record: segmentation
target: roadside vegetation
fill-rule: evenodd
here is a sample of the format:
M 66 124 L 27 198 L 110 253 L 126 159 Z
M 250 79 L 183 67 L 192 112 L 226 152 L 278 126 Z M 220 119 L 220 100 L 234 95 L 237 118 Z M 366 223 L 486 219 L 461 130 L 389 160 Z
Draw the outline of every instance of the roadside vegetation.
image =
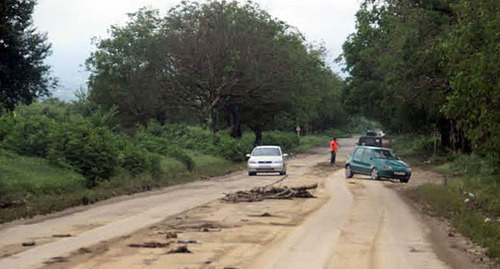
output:
M 175 124 L 160 124 L 152 119 L 146 126 L 138 125 L 126 132 L 120 131 L 112 111 L 104 112 L 100 110 L 90 111 L 83 99 L 71 102 L 64 102 L 54 99 L 47 100 L 29 105 L 20 105 L 11 113 L 0 116 L 0 222 L 52 212 L 73 206 L 89 204 L 115 196 L 145 191 L 206 177 L 221 175 L 244 168 L 245 154 L 251 152 L 254 146 L 255 136 L 253 132 L 244 132 L 241 138 L 233 138 L 226 132 L 211 133 L 209 129 L 197 125 Z M 283 131 L 263 132 L 262 143 L 280 145 L 288 152 L 295 153 L 319 146 L 326 146 L 329 137 L 318 135 L 311 135 L 299 137 L 295 133 Z
M 403 158 L 408 158 L 413 165 L 440 173 L 445 177 L 445 184 L 427 184 L 411 189 L 409 195 L 420 203 L 429 207 L 432 213 L 449 219 L 459 232 L 468 237 L 478 244 L 487 248 L 487 255 L 494 259 L 500 260 L 500 171 L 494 158 L 472 154 L 468 155 L 448 152 L 441 149 L 434 153 L 434 140 L 431 136 L 417 135 L 401 135 L 393 138 L 391 145 Z
M 440 139 L 440 146 L 451 150 L 492 156 L 500 161 L 500 110 L 498 106 L 500 99 L 499 88 L 500 82 L 499 49 L 500 5 L 498 1 L 481 0 L 475 1 L 458 0 L 390 1 L 379 1 L 365 0 L 356 15 L 357 23 L 356 32 L 350 35 L 343 46 L 343 53 L 339 60 L 345 61 L 345 69 L 349 74 L 346 80 L 347 85 L 342 92 L 344 107 L 349 114 L 359 113 L 381 122 L 386 131 L 398 134 L 420 134 L 429 135 L 436 132 Z
M 444 173 L 448 179 L 446 185 L 425 185 L 415 189 L 412 195 L 425 204 L 429 204 L 438 214 L 451 220 L 458 230 L 478 243 L 488 248 L 488 256 L 500 258 L 500 190 L 499 186 L 500 172 L 500 92 L 499 39 L 498 30 L 500 26 L 500 2 L 484 0 L 471 1 L 461 0 L 380 1 L 364 0 L 356 15 L 357 21 L 356 32 L 349 36 L 343 46 L 343 55 L 338 59 L 345 62 L 345 71 L 349 73 L 342 95 L 345 109 L 350 114 L 359 114 L 378 121 L 382 124 L 384 132 L 392 135 L 392 147 L 412 164 Z
M 37 32 L 33 27 L 31 17 L 36 1 L 9 0 L 2 5 L 2 42 L 0 52 L 3 60 L 0 64 L 0 208 L 0 222 L 51 212 L 72 206 L 91 203 L 117 195 L 134 193 L 204 177 L 219 175 L 242 168 L 242 162 L 255 145 L 268 144 L 280 145 L 288 153 L 304 151 L 312 147 L 325 146 L 332 134 L 339 136 L 348 135 L 348 124 L 368 122 L 361 117 L 349 119 L 342 106 L 341 93 L 345 82 L 328 67 L 324 60 L 326 52 L 324 47 L 309 44 L 297 29 L 273 17 L 254 3 L 214 1 L 203 3 L 181 2 L 163 15 L 157 10 L 143 8 L 130 15 L 127 24 L 110 26 L 109 37 L 94 40 L 95 48 L 85 63 L 91 74 L 88 81 L 88 91 L 78 93 L 78 101 L 64 102 L 50 98 L 50 91 L 57 81 L 50 77 L 50 67 L 42 62 L 50 53 L 50 45 L 45 34 Z M 300 138 L 295 131 L 300 127 Z

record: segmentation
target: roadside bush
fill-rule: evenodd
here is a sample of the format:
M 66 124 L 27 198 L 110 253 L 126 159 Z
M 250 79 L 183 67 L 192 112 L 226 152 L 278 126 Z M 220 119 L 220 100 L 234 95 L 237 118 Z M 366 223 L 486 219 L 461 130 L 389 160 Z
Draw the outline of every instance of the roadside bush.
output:
M 244 161 L 246 159 L 245 155 L 251 152 L 253 148 L 255 137 L 253 133 L 244 133 L 242 137 L 238 139 L 236 139 L 226 134 L 218 134 L 217 139 L 214 144 L 217 149 L 217 152 L 207 152 L 207 153 L 222 157 L 228 160 L 236 162 Z
M 127 136 L 123 135 L 114 135 L 113 141 L 114 145 L 118 151 L 118 166 L 124 169 L 129 172 L 134 176 L 145 172 L 150 171 L 151 153 L 146 149 L 134 143 L 134 141 Z
M 221 157 L 235 162 L 244 161 L 246 154 L 251 152 L 255 138 L 255 134 L 247 132 L 240 138 L 234 138 L 223 131 L 213 134 L 208 130 L 198 126 L 172 125 L 174 124 L 162 126 L 151 120 L 147 128 L 139 127 L 135 135 L 136 141 L 146 148 L 150 151 L 159 153 L 167 156 L 169 152 L 165 152 L 166 148 L 170 147 L 194 150 L 207 154 Z M 293 152 L 300 144 L 299 138 L 294 133 L 281 131 L 263 132 L 263 145 L 278 145 L 282 147 L 284 151 Z M 180 159 L 183 163 L 187 163 L 187 157 L 184 161 Z
M 49 135 L 52 132 L 56 125 L 55 121 L 43 115 L 30 115 L 22 117 L 15 114 L 11 116 L 8 115 L 3 117 L 2 123 L 7 121 L 7 127 L 10 130 L 2 130 L 3 136 L 3 147 L 11 150 L 23 155 L 43 157 L 47 156 L 47 146 L 50 142 Z
M 0 145 L 1 147 L 1 142 L 5 137 L 5 136 L 11 132 L 15 123 L 15 122 L 11 114 L 5 114 L 0 116 Z
M 150 166 L 149 170 L 153 179 L 158 179 L 164 172 L 162 168 L 162 164 L 161 164 L 163 156 L 162 158 L 162 156 L 158 154 L 150 153 Z
M 218 156 L 233 161 L 241 161 L 245 159 L 245 154 L 250 152 L 253 147 L 254 135 L 251 133 L 245 133 L 242 138 L 236 139 L 223 132 L 213 134 L 208 130 L 198 126 L 173 125 L 175 124 L 161 126 L 155 122 L 150 122 L 147 129 L 142 130 L 155 137 L 161 137 L 168 145 L 180 148 L 199 151 L 203 153 Z
M 423 155 L 432 155 L 434 148 L 434 138 L 429 135 L 402 135 L 394 137 L 391 143 L 392 147 L 395 149 L 398 154 L 407 157 L 413 157 Z
M 22 118 L 26 118 L 34 116 L 45 116 L 51 119 L 53 119 L 59 122 L 65 121 L 69 121 L 72 115 L 67 109 L 70 103 L 63 102 L 56 99 L 50 98 L 41 102 L 33 103 L 29 105 L 19 105 L 15 110 L 14 114 Z
M 146 149 L 150 152 L 152 152 L 164 155 L 167 154 L 167 148 L 169 143 L 163 138 L 152 134 L 142 127 L 139 127 L 134 134 L 132 138 L 136 144 Z
M 81 174 L 87 179 L 87 187 L 92 187 L 102 180 L 109 179 L 112 175 L 118 160 L 118 151 L 112 142 L 114 138 L 113 134 L 106 128 L 102 127 L 93 127 L 88 122 L 82 121 L 83 122 L 65 123 L 59 125 L 56 131 L 52 133 L 49 139 L 51 142 L 47 158 L 53 163 L 64 166 L 67 163 L 74 167 Z
M 456 174 L 464 176 L 464 179 L 467 184 L 480 184 L 487 185 L 495 182 L 500 184 L 500 177 L 497 175 L 499 174 L 498 167 L 494 158 L 490 157 L 486 157 L 477 155 L 457 155 L 451 163 L 450 167 Z
M 173 146 L 167 148 L 167 153 L 166 155 L 174 158 L 182 162 L 186 167 L 189 171 L 193 171 L 196 165 L 195 161 L 183 150 L 177 147 Z
M 131 143 L 128 143 L 120 150 L 118 158 L 118 165 L 123 168 L 130 172 L 134 176 L 144 173 L 151 169 L 150 160 L 150 155 L 146 149 L 142 148 Z
M 459 174 L 466 175 L 491 175 L 497 173 L 497 168 L 493 159 L 476 155 L 459 155 L 452 161 L 451 166 L 452 169 Z
M 172 143 L 164 137 L 154 135 L 144 128 L 140 127 L 135 133 L 133 139 L 137 144 L 151 152 L 160 154 L 165 156 L 169 156 L 174 158 L 182 162 L 186 166 L 189 171 L 193 170 L 195 166 L 195 162 L 187 153 L 174 143 Z
M 271 131 L 273 132 L 264 132 L 262 141 L 263 145 L 277 145 L 281 147 L 285 152 L 292 152 L 294 148 L 298 146 L 300 143 L 300 141 L 296 134 L 289 132 L 275 131 Z
M 221 138 L 219 134 L 213 134 L 208 130 L 201 127 L 195 126 L 189 126 L 169 125 L 165 127 L 165 133 L 161 136 L 172 142 L 179 147 L 188 149 L 197 150 L 207 154 L 211 154 L 215 155 L 220 156 L 220 148 L 216 147 Z

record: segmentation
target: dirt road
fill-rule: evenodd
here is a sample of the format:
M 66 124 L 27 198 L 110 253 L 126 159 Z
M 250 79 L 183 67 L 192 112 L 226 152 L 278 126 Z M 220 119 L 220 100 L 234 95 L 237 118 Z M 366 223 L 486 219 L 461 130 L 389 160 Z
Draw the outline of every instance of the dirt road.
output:
M 146 267 L 159 268 L 441 268 L 456 267 L 471 268 L 471 263 L 448 263 L 459 257 L 436 254 L 436 247 L 429 235 L 429 229 L 395 192 L 383 185 L 400 184 L 387 181 L 371 181 L 362 176 L 346 181 L 339 163 L 336 168 L 327 165 L 328 153 L 321 148 L 293 159 L 289 163 L 289 176 L 280 184 L 295 185 L 318 183 L 318 188 L 313 191 L 315 199 L 267 200 L 251 203 L 224 203 L 217 199 L 225 193 L 269 184 L 277 180 L 279 176 L 265 176 L 249 177 L 242 171 L 224 177 L 177 186 L 158 191 L 117 199 L 57 215 L 36 222 L 13 225 L 0 229 L 0 268 L 142 268 Z M 355 143 L 352 139 L 340 140 L 341 148 L 338 158 L 341 163 Z M 24 242 L 34 242 L 35 246 L 27 247 L 20 246 Z M 171 253 L 174 249 L 192 253 Z M 132 247 L 145 244 L 150 247 Z

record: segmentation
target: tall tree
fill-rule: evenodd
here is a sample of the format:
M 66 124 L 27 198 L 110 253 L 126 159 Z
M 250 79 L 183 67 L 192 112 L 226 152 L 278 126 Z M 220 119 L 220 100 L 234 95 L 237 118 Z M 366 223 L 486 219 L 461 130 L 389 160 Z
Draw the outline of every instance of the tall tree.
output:
M 493 154 L 500 159 L 500 38 L 500 2 L 484 0 L 470 1 L 461 0 L 456 4 L 452 6 L 457 21 L 450 29 L 441 45 L 444 61 L 448 67 L 448 73 L 451 86 L 451 90 L 443 109 L 447 117 L 456 122 L 457 126 L 464 130 L 466 136 L 471 142 L 474 150 Z
M 124 27 L 112 26 L 111 37 L 98 42 L 97 49 L 86 62 L 92 72 L 89 82 L 91 100 L 108 108 L 117 105 L 122 116 L 126 119 L 145 124 L 152 118 L 160 120 L 159 116 L 171 113 L 195 115 L 213 132 L 230 127 L 232 137 L 241 137 L 243 125 L 255 131 L 258 145 L 263 130 L 277 128 L 276 123 L 282 121 L 278 114 L 284 114 L 291 119 L 289 128 L 295 128 L 296 124 L 313 126 L 313 122 L 322 116 L 319 107 L 321 96 L 331 95 L 332 91 L 338 90 L 339 79 L 325 65 L 322 56 L 322 50 L 307 46 L 304 37 L 296 30 L 285 23 L 273 18 L 256 4 L 220 1 L 211 1 L 206 3 L 183 2 L 170 10 L 164 18 L 160 17 L 158 12 L 144 9 L 131 15 L 131 21 Z M 321 108 L 327 109 L 339 104 L 338 100 Z
M 499 1 L 434 0 L 387 0 L 383 1 L 365 0 L 357 14 L 357 30 L 344 44 L 343 58 L 346 62 L 346 69 L 350 74 L 344 95 L 346 108 L 379 119 L 388 128 L 402 132 L 418 132 L 429 133 L 437 129 L 441 134 L 441 140 L 444 146 L 448 146 L 455 150 L 469 151 L 471 145 L 473 151 L 500 156 L 500 116 L 498 107 L 500 102 L 498 55 L 500 41 L 497 33 L 500 26 Z
M 178 114 L 174 111 L 175 107 L 171 106 L 173 97 L 172 89 L 177 88 L 170 84 L 175 81 L 172 60 L 169 56 L 169 49 L 165 48 L 165 44 L 158 42 L 162 22 L 157 11 L 142 9 L 137 12 L 129 14 L 130 21 L 124 27 L 111 26 L 111 37 L 100 40 L 97 44 L 97 50 L 87 59 L 86 64 L 91 73 L 89 80 L 90 99 L 108 110 L 115 105 L 118 109 L 123 125 L 132 126 L 138 123 L 145 124 L 151 119 L 155 119 L 162 123 Z
M 443 7 L 436 1 L 419 1 L 403 0 L 401 1 L 385 1 L 385 5 L 375 1 L 365 1 L 357 15 L 357 32 L 349 37 L 344 46 L 344 58 L 347 64 L 346 69 L 351 75 L 348 79 L 349 83 L 344 94 L 347 108 L 354 112 L 359 112 L 378 119 L 388 128 L 402 132 L 423 130 L 430 131 L 436 128 L 439 119 L 443 117 L 440 108 L 444 100 L 445 92 L 449 89 L 445 72 L 440 64 L 440 60 L 437 49 L 439 38 L 450 22 L 449 14 L 440 11 Z
M 42 62 L 50 53 L 50 44 L 48 43 L 46 34 L 38 33 L 33 25 L 32 16 L 36 1 L 32 0 L 4 0 L 0 2 L 0 107 L 12 111 L 17 103 L 22 102 L 29 104 L 38 97 L 43 96 L 48 96 L 50 87 L 55 86 L 55 80 L 49 76 L 49 66 Z
M 255 4 L 247 3 L 242 5 L 236 2 L 220 2 L 215 1 L 200 5 L 195 3 L 183 3 L 170 11 L 167 20 L 165 34 L 175 56 L 186 92 L 190 92 L 192 98 L 191 102 L 199 104 L 202 109 L 207 124 L 213 132 L 217 130 L 217 117 L 222 109 L 226 112 L 234 128 L 232 136 L 239 136 L 240 112 L 239 106 L 257 106 L 262 102 L 276 104 L 272 108 L 278 111 L 277 103 L 287 99 L 282 96 L 291 83 L 288 69 L 291 65 L 284 60 L 290 57 L 283 51 L 292 34 L 286 34 L 288 26 L 281 22 L 271 18 L 269 14 L 263 11 Z M 271 120 L 272 114 L 261 114 L 261 121 Z

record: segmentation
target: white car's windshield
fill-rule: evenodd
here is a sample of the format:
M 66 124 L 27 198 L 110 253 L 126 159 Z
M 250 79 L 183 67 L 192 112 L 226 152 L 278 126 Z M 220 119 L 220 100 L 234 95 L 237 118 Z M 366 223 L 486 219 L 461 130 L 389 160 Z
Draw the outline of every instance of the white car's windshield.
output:
M 392 154 L 392 152 L 388 150 L 374 150 L 374 158 L 379 158 L 383 159 L 396 160 L 398 159 L 396 155 Z
M 252 156 L 280 156 L 280 150 L 277 148 L 258 148 L 253 151 Z

